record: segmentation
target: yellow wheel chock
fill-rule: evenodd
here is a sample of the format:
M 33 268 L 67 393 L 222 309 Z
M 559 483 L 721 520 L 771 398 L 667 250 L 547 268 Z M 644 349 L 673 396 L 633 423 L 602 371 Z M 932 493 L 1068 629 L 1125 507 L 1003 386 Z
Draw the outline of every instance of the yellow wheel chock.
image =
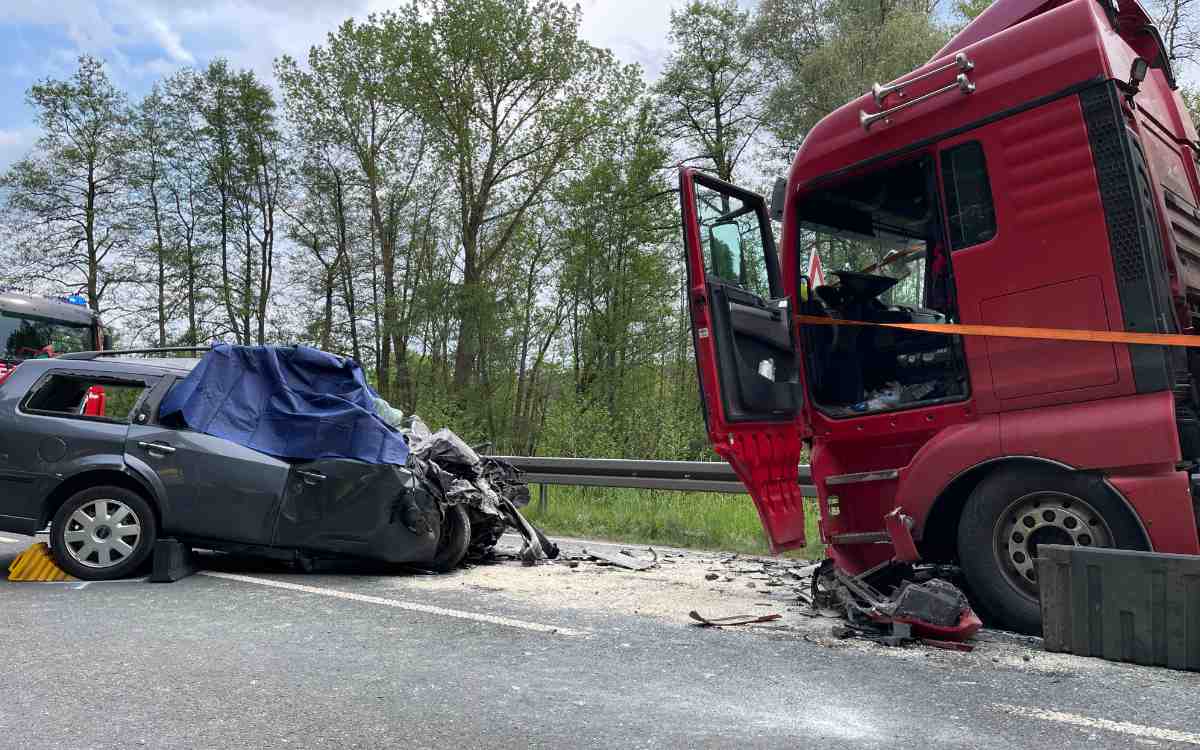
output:
M 39 542 L 31 546 L 17 556 L 9 566 L 8 580 L 26 582 L 56 582 L 77 580 L 57 566 L 46 544 Z

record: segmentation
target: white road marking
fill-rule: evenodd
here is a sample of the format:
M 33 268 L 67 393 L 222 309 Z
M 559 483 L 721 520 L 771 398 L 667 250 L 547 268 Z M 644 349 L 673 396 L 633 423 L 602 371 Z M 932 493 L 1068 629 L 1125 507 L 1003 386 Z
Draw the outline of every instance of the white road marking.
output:
M 538 632 L 570 636 L 585 635 L 584 631 L 508 618 L 499 616 L 451 609 L 430 605 L 403 601 L 269 579 L 214 571 L 198 571 L 200 575 L 300 592 L 424 613 L 492 624 Z
M 1200 746 L 1200 734 L 1179 731 L 1106 719 L 1102 719 L 1032 707 L 1025 707 L 1006 704 L 997 704 L 992 707 L 1001 712 L 1024 718 L 1029 717 L 1071 725 L 1089 729 L 1097 729 L 1124 734 L 1132 737 L 1188 744 Z
M 0 543 L 16 544 L 21 543 L 21 540 L 3 536 L 0 536 Z

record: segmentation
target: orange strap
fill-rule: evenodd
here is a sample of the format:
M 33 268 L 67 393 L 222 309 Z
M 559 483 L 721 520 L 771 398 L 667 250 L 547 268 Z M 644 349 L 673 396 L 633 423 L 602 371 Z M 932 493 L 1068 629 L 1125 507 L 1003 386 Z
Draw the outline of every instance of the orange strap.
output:
M 867 322 L 837 319 L 822 316 L 796 315 L 795 319 L 798 323 L 816 325 L 836 325 L 889 328 L 938 334 L 1008 338 L 1169 346 L 1200 348 L 1200 336 L 1182 334 L 1136 333 L 1127 332 L 984 325 Z

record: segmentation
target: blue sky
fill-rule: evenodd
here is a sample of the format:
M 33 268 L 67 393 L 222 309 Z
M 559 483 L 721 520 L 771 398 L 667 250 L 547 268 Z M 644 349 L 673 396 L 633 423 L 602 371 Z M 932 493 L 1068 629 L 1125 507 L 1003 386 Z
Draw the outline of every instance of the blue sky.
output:
M 0 170 L 27 152 L 37 136 L 32 114 L 25 101 L 25 92 L 37 79 L 69 76 L 79 55 L 87 52 L 105 60 L 114 82 L 135 97 L 144 94 L 155 80 L 183 66 L 201 64 L 217 56 L 228 57 L 235 66 L 251 68 L 269 81 L 273 59 L 285 53 L 301 58 L 312 44 L 321 42 L 325 34 L 347 17 L 359 17 L 400 4 L 394 0 L 0 0 Z M 681 4 L 679 0 L 579 0 L 584 12 L 583 35 L 595 44 L 610 48 L 625 61 L 641 63 L 651 76 L 656 75 L 665 56 L 670 7 Z

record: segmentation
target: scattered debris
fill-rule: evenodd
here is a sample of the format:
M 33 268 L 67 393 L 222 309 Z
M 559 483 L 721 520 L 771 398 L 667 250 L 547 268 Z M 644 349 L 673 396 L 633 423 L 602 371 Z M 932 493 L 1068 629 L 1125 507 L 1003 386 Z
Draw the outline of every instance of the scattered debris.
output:
M 705 575 L 705 579 L 709 581 L 714 581 L 720 578 L 719 574 L 715 573 L 709 573 Z
M 936 576 L 943 571 L 939 568 L 917 569 L 910 565 L 884 564 L 859 576 L 850 576 L 827 559 L 812 578 L 812 603 L 818 607 L 832 609 L 846 619 L 845 625 L 835 627 L 834 636 L 840 638 L 855 636 L 890 645 L 900 645 L 919 639 L 959 643 L 973 636 L 982 625 L 962 592 L 946 579 Z M 882 593 L 876 585 L 890 589 L 888 596 Z
M 466 556 L 473 561 L 485 561 L 494 558 L 494 548 L 506 528 L 512 528 L 521 534 L 525 542 L 519 557 L 524 564 L 532 565 L 541 560 L 556 559 L 559 548 L 521 515 L 519 508 L 528 505 L 530 498 L 528 486 L 520 479 L 521 472 L 510 464 L 492 457 L 483 457 L 451 430 L 444 428 L 433 433 L 418 415 L 402 416 L 385 401 L 376 399 L 376 410 L 389 424 L 398 423 L 411 451 L 410 464 L 415 464 L 424 480 L 447 505 L 463 505 L 467 510 L 472 532 Z
M 601 551 L 591 552 L 584 548 L 583 552 L 586 557 L 601 563 L 636 571 L 648 570 L 659 566 L 659 557 L 652 547 L 648 549 L 653 559 L 648 561 L 631 555 L 626 549 L 618 552 L 609 552 Z
M 700 626 L 707 627 L 739 626 L 753 624 L 766 623 L 781 619 L 782 615 L 777 613 L 759 616 L 749 615 L 740 615 L 718 618 L 706 618 L 694 610 L 689 612 L 689 616 Z

